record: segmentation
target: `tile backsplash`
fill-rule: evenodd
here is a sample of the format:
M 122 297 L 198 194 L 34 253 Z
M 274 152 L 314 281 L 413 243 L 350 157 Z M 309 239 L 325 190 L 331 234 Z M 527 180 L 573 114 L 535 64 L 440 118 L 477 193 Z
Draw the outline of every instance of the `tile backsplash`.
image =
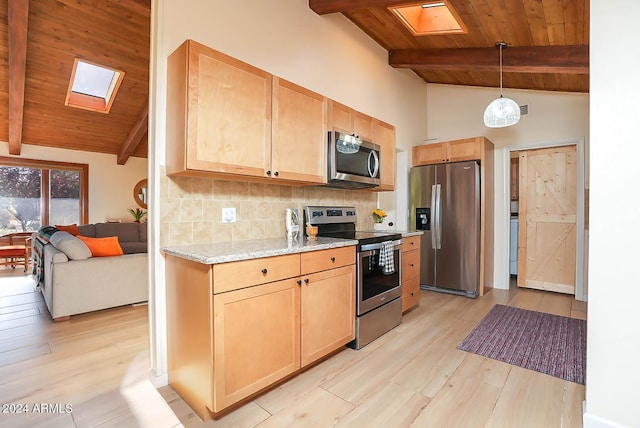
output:
M 298 208 L 302 220 L 302 209 L 308 205 L 338 205 L 355 206 L 358 214 L 357 227 L 362 230 L 373 229 L 373 221 L 370 213 L 377 205 L 377 192 L 335 189 L 322 187 L 303 187 L 265 183 L 254 183 L 213 179 L 176 176 L 166 176 L 164 166 L 161 171 L 160 190 L 160 246 L 182 244 L 236 241 L 280 237 L 286 237 L 285 222 L 285 212 L 287 208 Z M 222 207 L 227 208 L 236 207 L 236 223 L 222 223 Z

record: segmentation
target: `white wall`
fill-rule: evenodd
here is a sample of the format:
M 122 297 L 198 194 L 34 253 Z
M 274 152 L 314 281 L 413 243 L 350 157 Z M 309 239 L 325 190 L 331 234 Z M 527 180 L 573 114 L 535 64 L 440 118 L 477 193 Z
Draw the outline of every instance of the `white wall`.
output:
M 158 95 L 164 97 L 166 74 L 166 57 L 186 39 L 190 38 L 217 50 L 396 126 L 398 144 L 410 146 L 421 140 L 426 132 L 426 85 L 414 74 L 404 69 L 394 69 L 388 66 L 388 53 L 343 16 L 338 14 L 319 16 L 309 9 L 307 0 L 282 0 L 272 1 L 246 0 L 242 1 L 218 0 L 214 2 L 203 0 L 162 0 L 158 2 L 162 7 L 159 27 L 158 56 Z M 157 149 L 163 153 L 164 139 L 159 136 Z M 158 120 L 164 112 L 159 108 Z
M 375 117 L 397 126 L 397 144 L 409 147 L 421 141 L 426 134 L 426 84 L 408 70 L 397 70 L 388 66 L 388 53 L 341 15 L 319 16 L 310 10 L 306 0 L 215 0 L 159 0 L 152 3 L 152 49 L 150 135 L 156 146 L 150 149 L 156 162 L 150 174 L 151 203 L 154 210 L 159 206 L 159 167 L 165 164 L 166 57 L 187 38 L 192 39 Z M 152 211 L 151 221 L 155 232 L 150 242 L 155 288 L 152 292 L 151 319 L 152 346 L 151 365 L 156 385 L 166 382 L 166 365 L 164 287 L 164 265 L 158 249 L 158 220 Z
M 81 151 L 69 150 L 31 145 L 23 144 L 20 158 L 89 164 L 89 223 L 104 222 L 106 218 L 121 219 L 125 221 L 134 220 L 126 209 L 130 207 L 137 207 L 133 198 L 133 189 L 138 181 L 147 177 L 147 159 L 131 157 L 125 165 L 117 165 L 117 157 L 112 155 Z M 0 148 L 0 156 L 9 156 L 8 149 L 8 143 L 1 143 Z
M 429 84 L 427 100 L 428 106 L 428 142 L 445 141 L 478 136 L 486 136 L 495 144 L 495 228 L 494 287 L 499 288 L 508 288 L 508 241 L 509 207 L 506 203 L 508 196 L 508 153 L 510 149 L 569 142 L 583 139 L 588 148 L 589 122 L 589 94 L 514 90 L 504 90 L 504 96 L 512 98 L 520 105 L 529 104 L 529 114 L 522 117 L 519 123 L 509 128 L 491 129 L 483 125 L 483 113 L 487 105 L 499 95 L 499 89 L 467 87 Z M 426 139 L 419 144 L 427 143 Z
M 638 310 L 640 291 L 638 284 L 638 253 L 640 209 L 638 186 L 640 182 L 640 145 L 638 141 L 640 130 L 637 101 L 640 96 L 640 83 L 636 71 L 640 66 L 640 57 L 637 53 L 640 42 L 640 33 L 637 27 L 640 16 L 640 2 L 633 0 L 591 0 L 590 82 L 591 94 L 591 175 L 589 285 L 586 398 L 585 428 L 612 426 L 640 426 L 640 408 L 638 404 L 638 385 L 640 381 L 640 316 Z

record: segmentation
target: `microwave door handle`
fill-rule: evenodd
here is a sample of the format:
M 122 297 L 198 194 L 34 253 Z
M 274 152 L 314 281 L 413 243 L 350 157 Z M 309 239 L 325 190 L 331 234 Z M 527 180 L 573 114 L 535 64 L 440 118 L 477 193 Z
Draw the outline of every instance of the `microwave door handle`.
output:
M 379 168 L 379 159 L 377 154 L 375 150 L 371 150 L 368 157 L 368 170 L 370 177 L 374 178 L 377 176 Z M 371 161 L 373 157 L 373 171 L 372 168 L 372 163 Z

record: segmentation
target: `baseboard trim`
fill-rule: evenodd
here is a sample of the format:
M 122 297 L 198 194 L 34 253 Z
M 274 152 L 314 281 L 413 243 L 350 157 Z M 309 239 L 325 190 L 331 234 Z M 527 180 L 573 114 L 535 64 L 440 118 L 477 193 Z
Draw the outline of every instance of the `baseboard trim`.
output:
M 623 426 L 587 412 L 583 412 L 583 428 L 620 428 Z
M 152 384 L 157 388 L 163 387 L 168 385 L 168 374 L 166 373 L 159 375 L 156 374 L 153 369 L 149 369 L 148 374 L 149 379 Z

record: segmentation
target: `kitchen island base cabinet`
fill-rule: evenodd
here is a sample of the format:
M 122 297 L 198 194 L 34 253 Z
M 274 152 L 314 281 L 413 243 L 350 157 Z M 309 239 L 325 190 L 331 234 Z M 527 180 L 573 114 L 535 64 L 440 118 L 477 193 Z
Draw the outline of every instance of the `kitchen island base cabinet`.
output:
M 355 338 L 355 246 L 292 255 L 287 255 L 210 265 L 173 256 L 166 255 L 169 384 L 203 420 L 219 417 L 246 400 L 346 345 Z M 247 279 L 247 284 L 237 281 L 233 289 L 224 284 L 216 284 L 216 271 L 222 280 L 228 281 L 225 271 L 244 272 L 237 277 Z M 246 269 L 256 269 L 265 279 L 261 285 Z

